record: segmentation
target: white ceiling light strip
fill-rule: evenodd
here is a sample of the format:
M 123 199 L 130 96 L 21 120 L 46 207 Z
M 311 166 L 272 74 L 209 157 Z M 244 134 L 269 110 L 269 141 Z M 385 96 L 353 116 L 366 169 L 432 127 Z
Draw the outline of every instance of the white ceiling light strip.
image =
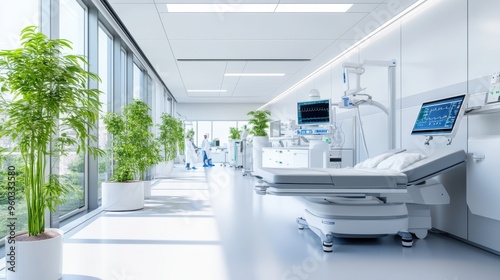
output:
M 166 4 L 168 12 L 173 13 L 274 13 L 272 12 L 281 13 L 339 13 L 348 11 L 354 4 L 228 4 L 220 3 L 218 4 Z
M 378 28 L 373 31 L 350 47 L 335 57 L 295 84 L 270 101 L 257 109 L 261 110 L 273 103 L 278 101 L 287 95 L 303 85 L 306 84 L 327 70 L 336 63 L 338 59 L 342 58 L 343 56 L 351 51 L 372 37 L 385 28 L 401 18 L 408 13 L 428 0 L 420 0 L 415 3 L 394 17 Z
M 343 13 L 348 11 L 354 4 L 279 4 L 277 7 L 275 12 L 286 13 Z

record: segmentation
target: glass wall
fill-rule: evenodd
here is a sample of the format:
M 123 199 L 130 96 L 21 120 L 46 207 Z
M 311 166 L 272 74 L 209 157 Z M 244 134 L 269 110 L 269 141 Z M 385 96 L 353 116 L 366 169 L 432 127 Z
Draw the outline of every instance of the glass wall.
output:
M 222 146 L 227 146 L 228 141 L 229 131 L 231 127 L 237 128 L 237 122 L 235 121 L 213 121 L 213 126 L 212 130 L 214 134 L 210 136 L 209 140 L 213 140 L 217 138 L 219 141 L 219 145 Z
M 19 48 L 20 44 L 20 31 L 27 26 L 40 24 L 39 0 L 18 0 L 16 1 L 0 1 L 0 50 Z M 7 205 L 8 203 L 6 189 L 9 167 L 14 167 L 17 172 L 17 184 L 15 201 L 16 231 L 23 231 L 27 229 L 27 212 L 23 186 L 22 181 L 18 179 L 22 176 L 21 171 L 22 163 L 19 153 L 8 154 L 0 152 L 0 210 L 0 224 L 7 225 Z M 8 152 L 16 145 L 10 139 L 0 138 L 0 148 L 4 148 Z M 0 227 L 0 236 L 6 236 L 8 228 L 4 226 Z M 11 94 L 5 93 L 1 93 L 2 97 L 7 100 L 11 99 Z M 2 112 L 0 112 L 0 119 L 2 116 Z
M 100 95 L 101 109 L 98 125 L 98 148 L 105 150 L 108 142 L 107 132 L 104 125 L 103 118 L 107 113 L 111 111 L 112 105 L 110 101 L 112 100 L 111 96 L 112 90 L 112 57 L 113 43 L 112 38 L 104 28 L 100 25 L 98 29 L 98 74 L 101 80 L 99 84 L 99 90 L 105 93 Z M 98 193 L 99 201 L 100 206 L 101 190 L 101 184 L 109 179 L 111 172 L 106 156 L 103 156 L 98 158 L 98 179 L 99 189 Z
M 118 98 L 121 98 L 121 106 L 123 106 L 127 104 L 127 58 L 126 50 L 122 49 L 120 54 L 120 58 L 121 64 L 120 62 L 121 67 L 120 71 L 121 89 L 122 87 L 121 96 Z
M 90 60 L 91 70 L 97 72 L 101 80 L 97 85 L 90 83 L 91 86 L 96 86 L 104 93 L 99 97 L 102 104 L 97 133 L 98 145 L 101 149 L 105 149 L 108 142 L 107 135 L 102 119 L 103 115 L 110 111 L 115 110 L 119 111 L 132 97 L 147 101 L 152 108 L 152 115 L 158 117 L 164 111 L 169 110 L 174 101 L 167 106 L 166 89 L 151 69 L 151 65 L 136 52 L 133 43 L 127 37 L 121 38 L 118 31 L 116 23 L 106 21 L 111 16 L 102 14 L 109 11 L 99 11 L 94 5 L 94 1 L 74 0 L 17 0 L 15 1 L 0 1 L 0 49 L 12 49 L 19 46 L 20 38 L 20 31 L 28 25 L 40 26 L 43 21 L 44 31 L 50 30 L 58 32 L 58 37 L 70 40 L 73 50 L 65 49 L 66 53 L 85 55 Z M 101 182 L 106 181 L 111 175 L 109 164 L 105 158 L 98 158 L 98 169 L 87 168 L 87 154 L 76 154 L 76 149 L 66 155 L 58 157 L 58 161 L 51 171 L 65 176 L 69 182 L 77 186 L 77 191 L 70 193 L 66 198 L 67 203 L 59 206 L 59 211 L 56 215 L 51 217 L 51 221 L 62 220 L 89 207 L 99 205 L 100 189 Z M 0 162 L 0 185 L 6 184 L 8 166 L 21 166 L 19 155 L 2 153 L 3 158 Z M 23 230 L 26 226 L 26 209 L 23 192 L 19 191 L 17 200 L 18 230 Z M 9 139 L 0 139 L 0 148 L 11 149 L 15 144 Z M 0 189 L 0 208 L 7 203 L 5 193 Z M 155 93 L 162 93 L 158 96 L 161 106 L 156 105 L 153 97 Z M 5 221 L 5 212 L 0 211 L 0 220 Z M 2 98 L 9 100 L 9 94 L 2 92 Z M 41 8 L 50 8 L 54 10 L 41 12 Z M 135 58 L 136 63 L 130 66 L 131 57 Z M 0 234 L 5 235 L 4 229 L 0 229 Z M 57 8 L 48 3 L 57 3 Z M 75 133 L 70 130 L 65 133 Z M 99 19 L 103 21 L 97 25 Z M 91 47 L 87 47 L 90 41 Z
M 143 100 L 142 96 L 143 86 L 143 75 L 142 71 L 136 63 L 133 63 L 133 98 Z
M 228 141 L 230 133 L 229 132 L 230 127 L 235 127 L 242 131 L 244 125 L 248 125 L 248 121 L 190 121 L 186 123 L 186 130 L 193 129 L 195 133 L 194 141 L 197 146 L 201 146 L 202 141 L 204 133 L 209 133 L 209 140 L 212 141 L 217 138 L 220 142 L 220 146 L 227 146 Z
M 72 42 L 72 49 L 63 50 L 67 53 L 82 55 L 86 55 L 86 17 L 87 15 L 86 8 L 77 1 L 73 0 L 59 0 L 59 37 L 68 40 Z M 66 155 L 59 156 L 59 175 L 65 175 L 70 184 L 76 187 L 75 191 L 67 194 L 65 204 L 59 206 L 59 214 L 62 216 L 78 209 L 86 207 L 86 196 L 85 155 L 83 152 L 77 153 L 75 148 Z M 74 131 L 60 131 L 63 133 L 74 134 Z
M 201 147 L 202 142 L 204 138 L 203 136 L 206 132 L 207 133 L 210 135 L 212 135 L 212 122 L 210 121 L 198 121 L 197 128 L 197 130 L 195 130 L 195 136 L 194 138 L 196 142 L 195 142 L 198 147 Z

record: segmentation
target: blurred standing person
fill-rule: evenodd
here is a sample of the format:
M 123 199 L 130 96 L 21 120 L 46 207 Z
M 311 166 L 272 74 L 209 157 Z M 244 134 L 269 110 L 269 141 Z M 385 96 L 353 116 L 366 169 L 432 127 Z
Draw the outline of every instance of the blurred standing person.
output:
M 185 142 L 185 149 L 186 165 L 186 169 L 189 170 L 196 170 L 195 164 L 197 157 L 196 147 L 192 140 L 192 137 L 186 137 Z
M 211 161 L 210 148 L 210 143 L 208 140 L 208 134 L 204 134 L 204 137 L 201 148 L 203 155 L 203 167 L 210 167 L 214 166 Z

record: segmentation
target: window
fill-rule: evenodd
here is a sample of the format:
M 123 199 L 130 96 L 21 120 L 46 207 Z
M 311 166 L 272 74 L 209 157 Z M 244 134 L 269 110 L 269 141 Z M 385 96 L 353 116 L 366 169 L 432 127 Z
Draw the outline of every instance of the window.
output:
M 136 99 L 144 100 L 142 94 L 143 90 L 143 73 L 142 71 L 136 63 L 133 63 L 133 98 Z
M 99 26 L 98 31 L 98 74 L 101 79 L 101 81 L 98 86 L 100 91 L 105 93 L 100 95 L 100 101 L 102 105 L 101 109 L 102 111 L 99 118 L 98 129 L 98 147 L 103 150 L 106 148 L 108 139 L 107 136 L 107 132 L 104 126 L 103 117 L 107 112 L 109 112 L 112 105 L 109 101 L 111 101 L 112 93 L 112 51 L 113 40 L 107 32 L 102 26 Z M 97 160 L 98 161 L 99 203 L 101 196 L 101 183 L 108 180 L 111 172 L 105 155 Z
M 65 204 L 59 206 L 59 213 L 61 217 L 69 213 L 79 209 L 86 208 L 86 189 L 85 185 L 86 177 L 85 171 L 86 161 L 84 153 L 77 153 L 75 148 L 66 155 L 59 157 L 59 175 L 65 175 L 69 183 L 76 186 L 76 191 L 67 194 Z M 86 55 L 86 8 L 81 5 L 75 0 L 59 0 L 59 37 L 71 41 L 73 49 L 66 49 L 63 51 L 75 54 Z M 66 133 L 74 133 L 71 130 Z
M 194 139 L 196 139 L 196 145 L 200 147 L 204 138 L 203 135 L 206 133 L 210 133 L 208 134 L 212 135 L 212 122 L 210 121 L 198 121 L 197 124 L 198 122 L 197 130 L 195 130 L 195 134 Z
M 116 98 L 120 98 L 121 100 L 121 107 L 124 107 L 127 103 L 127 56 L 126 51 L 122 49 L 120 54 L 120 58 L 121 64 L 120 62 L 121 67 L 120 71 L 121 87 L 121 97 L 114 97 Z
M 213 129 L 212 127 L 213 135 L 209 136 L 209 140 L 213 140 L 216 138 L 218 138 L 220 142 L 219 146 L 227 146 L 228 140 L 230 133 L 230 131 L 229 133 L 231 127 L 237 127 L 237 122 L 235 121 L 213 121 Z
M 0 1 L 0 38 L 0 49 L 11 49 L 19 47 L 20 39 L 20 31 L 28 25 L 39 25 L 39 0 L 18 0 L 16 1 Z M 24 193 L 20 191 L 23 188 L 18 188 L 16 202 L 16 231 L 23 231 L 27 229 L 27 214 L 26 203 L 24 197 Z M 6 186 L 8 167 L 12 166 L 19 170 L 22 164 L 20 155 L 18 153 L 7 156 L 0 163 L 0 186 Z M 12 148 L 13 144 L 11 140 L 4 138 L 0 140 L 0 147 L 4 148 L 8 150 Z M 0 209 L 7 209 L 7 198 L 2 191 L 0 198 Z M 4 210 L 0 212 L 0 224 L 7 225 L 7 217 L 8 211 Z M 6 236 L 8 233 L 8 228 L 4 226 L 0 227 L 0 236 Z M 2 93 L 2 97 L 6 99 L 12 98 L 6 93 Z M 18 176 L 18 187 L 21 182 Z

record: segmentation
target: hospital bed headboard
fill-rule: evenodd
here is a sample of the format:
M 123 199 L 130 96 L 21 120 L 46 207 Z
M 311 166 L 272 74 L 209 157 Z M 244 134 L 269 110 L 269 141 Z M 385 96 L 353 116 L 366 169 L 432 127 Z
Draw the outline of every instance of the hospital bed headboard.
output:
M 419 183 L 442 173 L 460 164 L 465 162 L 466 158 L 466 153 L 462 150 L 456 150 L 446 149 L 444 150 L 438 150 L 429 155 L 425 158 L 421 160 L 414 163 L 401 171 L 407 175 L 408 185 Z

